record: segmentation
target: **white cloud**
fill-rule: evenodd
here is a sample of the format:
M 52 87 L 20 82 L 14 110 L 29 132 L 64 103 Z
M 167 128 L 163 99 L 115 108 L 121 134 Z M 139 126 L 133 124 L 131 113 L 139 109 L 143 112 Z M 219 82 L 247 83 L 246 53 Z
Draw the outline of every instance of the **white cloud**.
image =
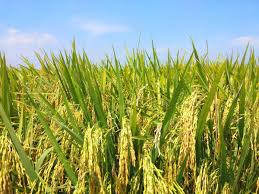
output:
M 0 37 L 0 46 L 36 46 L 40 47 L 43 46 L 57 42 L 56 38 L 52 35 L 48 33 L 30 32 L 23 32 L 14 28 L 10 28 L 1 36 Z
M 233 43 L 237 45 L 243 45 L 241 46 L 246 45 L 249 43 L 251 46 L 258 47 L 259 45 L 259 37 L 251 36 L 242 36 L 235 38 L 233 41 Z
M 38 51 L 41 48 L 47 49 L 57 45 L 58 42 L 55 36 L 51 34 L 47 33 L 35 32 L 26 32 L 19 30 L 15 28 L 8 28 L 3 31 L 0 35 L 0 52 L 4 52 L 6 54 L 8 62 L 15 65 L 16 64 L 20 62 L 21 62 L 21 55 L 29 57 L 33 57 L 34 55 L 34 51 Z
M 98 21 L 77 21 L 81 29 L 91 34 L 96 36 L 99 35 L 103 35 L 109 33 L 118 33 L 127 32 L 130 30 L 129 27 L 124 25 L 111 23 L 106 23 Z

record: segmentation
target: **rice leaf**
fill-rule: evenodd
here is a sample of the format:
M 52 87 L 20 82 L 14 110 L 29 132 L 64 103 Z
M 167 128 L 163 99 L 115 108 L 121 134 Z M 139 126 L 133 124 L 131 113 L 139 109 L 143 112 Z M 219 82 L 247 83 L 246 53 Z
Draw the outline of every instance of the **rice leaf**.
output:
M 26 95 L 29 97 L 30 101 L 34 107 L 35 111 L 37 112 L 38 118 L 39 119 L 41 123 L 43 128 L 48 136 L 49 139 L 56 153 L 58 158 L 62 164 L 65 170 L 73 185 L 76 186 L 77 182 L 77 177 L 69 162 L 66 157 L 56 139 L 56 138 L 50 128 L 39 108 L 37 106 L 29 94 Z
M 202 161 L 204 158 L 203 147 L 202 142 L 203 144 L 202 139 L 203 133 L 205 129 L 205 126 L 208 114 L 210 110 L 210 107 L 216 94 L 218 86 L 219 83 L 222 75 L 225 69 L 225 65 L 222 65 L 216 75 L 208 94 L 206 99 L 199 116 L 197 124 L 196 137 L 195 147 L 196 149 L 196 159 L 198 168 L 200 166 Z
M 37 173 L 36 173 L 30 160 L 24 150 L 17 136 L 16 135 L 15 131 L 9 119 L 8 120 L 8 115 L 7 115 L 1 102 L 0 103 L 0 114 L 3 121 L 10 137 L 18 155 L 19 155 L 20 160 L 28 176 L 30 177 L 31 181 L 35 181 L 38 177 Z

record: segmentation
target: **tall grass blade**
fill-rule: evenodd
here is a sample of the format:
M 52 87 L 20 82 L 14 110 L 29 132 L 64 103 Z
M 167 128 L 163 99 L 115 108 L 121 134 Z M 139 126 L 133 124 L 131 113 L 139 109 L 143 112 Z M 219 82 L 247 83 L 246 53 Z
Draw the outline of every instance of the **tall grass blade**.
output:
M 33 165 L 32 164 L 19 141 L 18 137 L 17 137 L 14 129 L 9 119 L 8 120 L 8 116 L 5 111 L 1 102 L 0 103 L 0 114 L 3 121 L 7 129 L 13 144 L 18 154 L 22 164 L 25 169 L 28 176 L 30 177 L 31 181 L 35 181 L 36 180 L 38 176 L 34 169 Z
M 202 139 L 203 133 L 205 129 L 205 126 L 208 114 L 210 110 L 210 107 L 216 94 L 218 85 L 220 81 L 222 75 L 225 69 L 225 65 L 222 65 L 219 70 L 214 79 L 212 85 L 208 94 L 205 102 L 200 113 L 197 124 L 196 135 L 196 140 L 195 144 L 196 152 L 196 160 L 198 168 L 200 166 L 202 161 L 204 158 L 203 144 Z
M 69 162 L 66 157 L 56 139 L 48 124 L 45 120 L 44 116 L 31 97 L 30 97 L 28 93 L 27 96 L 29 97 L 30 101 L 34 107 L 34 108 L 37 113 L 39 119 L 52 145 L 56 153 L 58 158 L 62 164 L 65 170 L 73 185 L 76 186 L 77 182 L 77 177 Z

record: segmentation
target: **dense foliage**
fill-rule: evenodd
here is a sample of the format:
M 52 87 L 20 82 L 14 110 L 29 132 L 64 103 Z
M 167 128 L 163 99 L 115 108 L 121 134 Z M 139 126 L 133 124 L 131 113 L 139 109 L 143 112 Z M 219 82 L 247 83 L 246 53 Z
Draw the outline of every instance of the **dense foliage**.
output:
M 74 43 L 72 51 L 58 54 L 36 54 L 40 68 L 36 68 L 29 60 L 24 59 L 24 65 L 18 67 L 6 65 L 4 54 L 0 58 L 0 193 L 160 193 L 255 193 L 259 191 L 259 100 L 258 96 L 259 80 L 259 71 L 258 60 L 248 48 L 243 56 L 235 59 L 231 57 L 216 61 L 209 60 L 207 56 L 199 56 L 194 46 L 192 55 L 187 58 L 177 56 L 174 60 L 168 53 L 168 60 L 163 63 L 159 60 L 154 47 L 151 55 L 142 50 L 136 50 L 127 56 L 126 64 L 121 64 L 114 53 L 113 59 L 106 58 L 99 64 L 91 63 L 86 54 L 77 52 Z

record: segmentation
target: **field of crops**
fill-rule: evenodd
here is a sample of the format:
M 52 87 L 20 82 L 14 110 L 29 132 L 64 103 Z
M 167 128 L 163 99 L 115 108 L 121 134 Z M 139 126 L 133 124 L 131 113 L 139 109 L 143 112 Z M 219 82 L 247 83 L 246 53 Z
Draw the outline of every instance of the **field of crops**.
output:
M 148 194 L 157 193 L 255 193 L 259 192 L 259 74 L 258 59 L 250 47 L 238 58 L 230 57 L 212 61 L 205 55 L 198 54 L 194 46 L 190 56 L 172 58 L 170 53 L 166 62 L 160 61 L 154 48 L 151 54 L 137 49 L 128 54 L 125 62 L 122 65 L 115 55 L 111 58 L 105 58 L 101 63 L 95 64 L 90 62 L 85 52 L 77 52 L 73 43 L 72 50 L 58 54 L 35 54 L 38 59 L 39 69 L 27 58 L 20 67 L 7 65 L 4 54 L 0 56 L 0 193 L 142 193 Z

